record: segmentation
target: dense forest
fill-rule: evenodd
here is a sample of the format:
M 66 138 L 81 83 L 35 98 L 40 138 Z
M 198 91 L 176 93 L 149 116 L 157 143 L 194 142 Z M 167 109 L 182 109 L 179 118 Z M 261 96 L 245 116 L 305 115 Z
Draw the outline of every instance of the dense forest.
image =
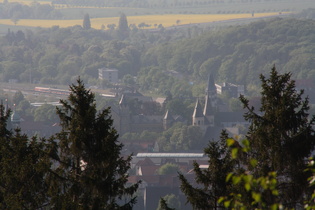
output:
M 137 84 L 140 90 L 162 95 L 170 93 L 176 96 L 197 96 L 203 93 L 205 79 L 210 72 L 214 74 L 217 82 L 230 82 L 238 84 L 246 84 L 250 94 L 257 94 L 257 87 L 258 75 L 269 69 L 275 63 L 280 71 L 292 72 L 295 79 L 313 79 L 315 74 L 314 63 L 314 21 L 310 19 L 276 18 L 271 20 L 264 20 L 252 23 L 248 25 L 235 26 L 219 29 L 213 27 L 206 31 L 202 28 L 194 27 L 175 30 L 160 28 L 156 30 L 142 30 L 133 25 L 122 34 L 120 26 L 105 31 L 101 30 L 85 29 L 81 26 L 77 26 L 66 28 L 53 27 L 48 29 L 27 30 L 14 32 L 9 30 L 6 35 L 0 38 L 0 80 L 4 82 L 15 79 L 23 83 L 58 84 L 71 84 L 79 74 L 88 84 L 102 86 L 98 81 L 98 69 L 104 67 L 115 68 L 119 70 L 119 78 L 131 85 Z M 137 76 L 136 82 L 129 79 Z M 307 16 L 313 13 L 309 11 Z
M 171 69 L 186 75 L 192 75 L 194 81 L 202 80 L 211 72 L 215 75 L 218 81 L 225 82 L 230 82 L 238 84 L 257 84 L 257 79 L 259 74 L 264 72 L 274 64 L 278 66 L 280 70 L 292 72 L 295 79 L 313 79 L 315 71 L 314 66 L 314 26 L 314 20 L 282 19 L 278 18 L 268 21 L 261 21 L 245 26 L 232 27 L 227 29 L 213 32 L 207 32 L 201 36 L 171 44 L 152 48 L 145 53 L 143 61 L 143 65 L 149 66 L 153 65 L 161 69 Z

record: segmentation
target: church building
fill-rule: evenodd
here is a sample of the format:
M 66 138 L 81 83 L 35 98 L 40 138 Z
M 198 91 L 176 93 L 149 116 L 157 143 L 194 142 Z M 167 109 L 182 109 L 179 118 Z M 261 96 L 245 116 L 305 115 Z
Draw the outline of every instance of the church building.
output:
M 192 125 L 200 127 L 204 133 L 204 141 L 214 140 L 218 140 L 223 129 L 225 129 L 231 136 L 240 134 L 238 126 L 244 126 L 245 128 L 248 126 L 248 122 L 243 117 L 244 112 L 224 112 L 220 110 L 220 106 L 222 106 L 222 103 L 219 103 L 219 100 L 217 96 L 217 88 L 214 82 L 213 75 L 209 74 L 208 81 L 206 90 L 204 104 L 203 108 L 199 99 L 197 99 L 196 103 L 192 117 Z

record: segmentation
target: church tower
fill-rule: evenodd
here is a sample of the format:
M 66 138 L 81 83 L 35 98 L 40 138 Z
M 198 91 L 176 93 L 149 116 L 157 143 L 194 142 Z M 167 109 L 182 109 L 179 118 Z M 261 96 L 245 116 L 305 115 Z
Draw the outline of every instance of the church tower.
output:
M 193 125 L 202 127 L 204 128 L 209 127 L 213 127 L 214 125 L 214 116 L 218 108 L 217 105 L 217 100 L 218 102 L 217 96 L 217 92 L 213 77 L 210 73 L 209 75 L 206 90 L 205 102 L 203 110 L 202 109 L 199 100 L 197 100 L 197 101 L 192 118 L 193 124 Z
M 209 126 L 213 127 L 214 125 L 214 115 L 217 110 L 217 100 L 218 102 L 217 96 L 217 92 L 216 88 L 212 74 L 209 74 L 207 86 L 206 90 L 205 103 L 203 114 L 204 114 L 206 120 L 206 124 Z
M 206 99 L 209 99 L 210 102 L 212 107 L 216 108 L 217 106 L 217 100 L 218 102 L 217 95 L 217 91 L 214 81 L 213 75 L 209 73 L 208 80 L 206 91 Z
M 165 116 L 164 114 L 163 122 L 163 126 L 164 130 L 165 130 L 169 129 L 172 125 L 174 121 L 174 119 L 170 112 L 168 111 L 170 110 L 167 110 Z
M 130 112 L 128 104 L 125 96 L 123 94 L 122 96 L 119 103 L 119 116 L 120 120 L 119 125 L 119 130 L 121 135 L 125 133 L 130 132 Z
M 192 118 L 192 124 L 196 126 L 204 126 L 205 117 L 204 117 L 200 103 L 198 98 L 194 109 L 194 110 Z

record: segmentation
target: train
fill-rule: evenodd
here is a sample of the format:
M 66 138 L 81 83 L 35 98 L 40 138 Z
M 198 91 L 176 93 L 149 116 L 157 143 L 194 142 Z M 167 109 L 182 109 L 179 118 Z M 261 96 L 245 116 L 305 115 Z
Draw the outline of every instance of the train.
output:
M 68 90 L 57 89 L 53 88 L 41 87 L 35 87 L 34 91 L 36 92 L 45 93 L 53 94 L 62 95 L 70 95 L 70 91 Z

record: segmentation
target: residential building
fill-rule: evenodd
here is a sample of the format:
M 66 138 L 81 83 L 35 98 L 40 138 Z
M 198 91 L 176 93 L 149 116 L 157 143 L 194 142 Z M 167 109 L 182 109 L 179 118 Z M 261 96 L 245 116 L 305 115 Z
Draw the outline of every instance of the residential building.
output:
M 118 71 L 117 69 L 101 68 L 102 69 L 98 69 L 99 77 L 100 80 L 106 80 L 113 84 L 117 84 L 118 82 Z

